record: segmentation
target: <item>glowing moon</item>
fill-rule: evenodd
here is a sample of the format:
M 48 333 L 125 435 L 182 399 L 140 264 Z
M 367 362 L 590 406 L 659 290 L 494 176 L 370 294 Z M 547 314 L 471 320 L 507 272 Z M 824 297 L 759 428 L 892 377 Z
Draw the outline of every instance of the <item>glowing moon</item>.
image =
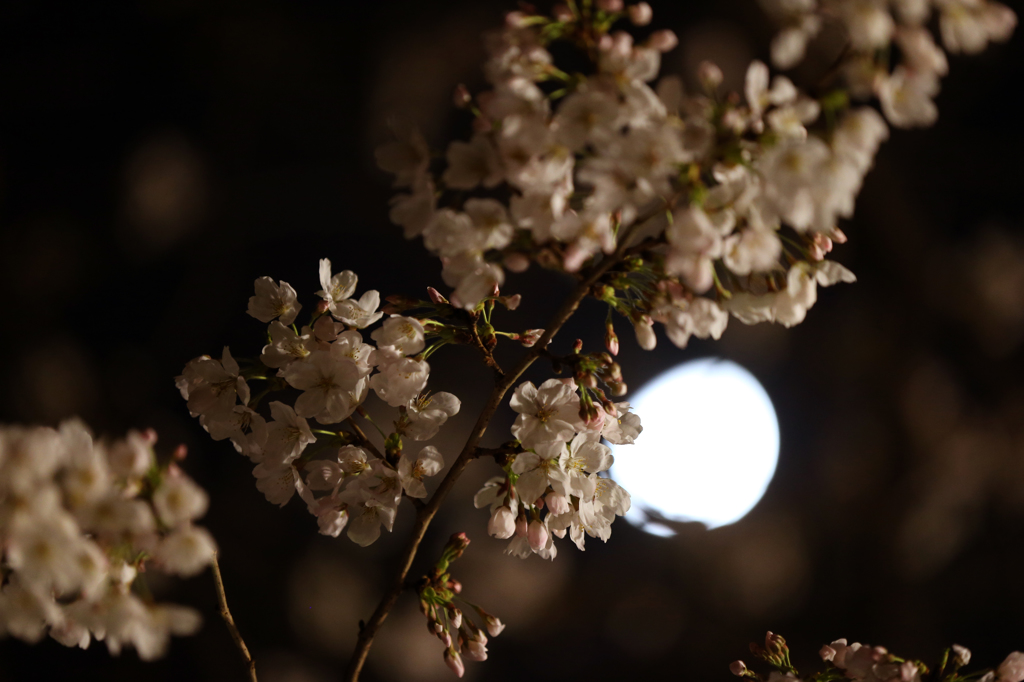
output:
M 632 508 L 625 518 L 645 531 L 658 535 L 674 535 L 672 529 L 650 521 L 643 509 L 653 510 L 670 520 L 702 522 L 711 528 L 734 523 L 747 514 L 761 499 L 775 471 L 779 450 L 779 426 L 771 400 L 756 378 L 738 364 L 726 360 L 704 359 L 684 363 L 663 373 L 642 388 L 629 400 L 643 424 L 643 431 L 634 445 L 614 446 L 615 462 L 610 474 L 632 495 Z

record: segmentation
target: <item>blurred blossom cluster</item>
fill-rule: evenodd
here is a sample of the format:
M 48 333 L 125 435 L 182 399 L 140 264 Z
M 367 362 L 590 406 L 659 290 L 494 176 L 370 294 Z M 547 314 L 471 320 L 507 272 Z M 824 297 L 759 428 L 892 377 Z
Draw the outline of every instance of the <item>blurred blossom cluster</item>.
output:
M 155 432 L 129 432 L 125 439 L 112 442 L 97 441 L 80 421 L 70 420 L 56 428 L 0 426 L 0 540 L 3 587 L 0 593 L 0 632 L 34 643 L 47 634 L 66 646 L 87 648 L 93 638 L 104 641 L 111 653 L 118 654 L 124 646 L 133 646 L 144 661 L 164 656 L 170 635 L 192 635 L 200 625 L 199 615 L 191 608 L 153 602 L 142 581 L 146 567 L 185 577 L 196 575 L 212 561 L 216 546 L 208 531 L 192 524 L 207 511 L 208 495 L 175 464 L 159 467 L 152 451 L 156 438 Z
M 763 646 L 755 643 L 750 644 L 751 654 L 775 669 L 765 678 L 748 668 L 743 661 L 735 661 L 729 668 L 735 676 L 771 682 L 799 682 L 804 679 L 815 682 L 921 682 L 923 676 L 943 682 L 953 682 L 976 679 L 980 682 L 1024 682 L 1024 653 L 1014 651 L 995 669 L 967 674 L 962 669 L 970 664 L 972 653 L 965 647 L 955 644 L 945 650 L 934 669 L 919 660 L 908 660 L 892 654 L 885 647 L 865 645 L 857 642 L 849 644 L 847 639 L 840 639 L 822 647 L 818 653 L 827 666 L 825 671 L 801 678 L 791 662 L 789 649 L 784 638 L 768 631 Z

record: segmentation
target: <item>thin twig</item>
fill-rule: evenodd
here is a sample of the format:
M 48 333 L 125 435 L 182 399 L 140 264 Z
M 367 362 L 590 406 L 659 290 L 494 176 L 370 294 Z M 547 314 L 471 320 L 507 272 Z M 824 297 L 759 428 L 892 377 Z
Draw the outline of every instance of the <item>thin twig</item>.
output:
M 538 341 L 511 371 L 499 378 L 459 456 L 427 504 L 419 510 L 410 540 L 401 557 L 398 570 L 389 589 L 383 596 L 371 618 L 363 624 L 345 676 L 346 682 L 357 682 L 375 635 L 399 597 L 406 583 L 408 574 L 427 529 L 442 503 L 470 461 L 475 458 L 478 445 L 504 396 L 520 377 L 542 354 L 554 336 L 575 312 L 592 287 L 613 267 L 619 263 L 627 250 L 630 237 L 650 216 L 635 221 L 621 236 L 619 245 L 615 252 L 604 259 L 580 282 L 553 317 Z
M 356 438 L 360 441 L 360 445 L 368 450 L 379 459 L 386 460 L 385 458 L 368 438 L 365 433 L 351 417 L 346 420 L 347 425 L 351 428 Z
M 220 613 L 235 643 L 238 648 L 247 667 L 251 682 L 257 682 L 255 663 L 235 623 L 227 603 L 224 587 L 216 552 L 214 552 L 211 565 L 215 583 Z

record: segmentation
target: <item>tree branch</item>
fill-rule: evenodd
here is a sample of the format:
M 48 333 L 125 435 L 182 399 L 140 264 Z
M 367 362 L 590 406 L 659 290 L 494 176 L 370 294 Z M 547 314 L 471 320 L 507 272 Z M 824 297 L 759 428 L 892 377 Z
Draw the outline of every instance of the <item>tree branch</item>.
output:
M 621 261 L 627 250 L 630 237 L 649 217 L 635 221 L 620 237 L 619 245 L 615 252 L 602 260 L 577 286 L 555 314 L 540 338 L 515 367 L 498 380 L 460 454 L 427 504 L 418 512 L 411 538 L 401 557 L 398 570 L 387 592 L 383 596 L 371 618 L 362 627 L 344 679 L 348 682 L 357 682 L 375 635 L 401 594 L 416 555 L 427 529 L 444 500 L 470 461 L 476 457 L 478 445 L 486 431 L 490 421 L 508 391 L 528 368 L 541 356 L 554 336 L 576 311 L 593 286 L 613 267 Z
M 255 663 L 237 627 L 227 604 L 225 591 L 216 552 L 214 552 L 211 565 L 219 604 L 219 612 L 227 627 L 248 669 L 249 679 L 253 682 L 258 682 L 255 667 Z

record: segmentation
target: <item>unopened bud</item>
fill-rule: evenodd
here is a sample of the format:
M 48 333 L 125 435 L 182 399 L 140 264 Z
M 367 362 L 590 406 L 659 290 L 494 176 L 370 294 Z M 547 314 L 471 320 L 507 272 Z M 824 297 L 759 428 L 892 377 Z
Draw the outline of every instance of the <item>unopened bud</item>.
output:
M 479 615 L 484 622 L 488 634 L 492 637 L 496 637 L 504 630 L 505 626 L 500 619 L 487 612 L 480 608 L 476 608 Z
M 472 97 L 465 85 L 460 83 L 455 89 L 453 93 L 453 103 L 456 108 L 462 109 L 467 107 L 472 101 Z
M 623 0 L 597 0 L 596 4 L 599 10 L 607 12 L 621 12 L 624 8 Z
M 833 647 L 825 645 L 819 650 L 819 655 L 822 659 L 824 661 L 828 662 L 833 661 L 837 653 Z
M 522 298 L 521 294 L 514 294 L 516 295 L 499 297 L 498 301 L 508 310 L 512 311 L 517 309 L 521 302 Z
M 721 69 L 715 63 L 708 61 L 702 61 L 698 67 L 698 75 L 699 79 L 705 88 L 710 91 L 716 91 L 724 79 L 724 75 Z
M 552 10 L 552 15 L 558 22 L 569 22 L 573 20 L 574 16 L 570 8 L 566 4 L 559 3 L 554 6 Z
M 517 11 L 513 11 L 506 14 L 505 19 L 506 25 L 512 28 L 525 28 L 528 24 L 528 17 L 525 12 Z
M 606 327 L 605 345 L 609 353 L 610 353 L 614 356 L 618 354 L 619 350 L 619 340 L 615 332 L 614 327 L 610 322 Z
M 449 645 L 444 654 L 444 659 L 446 664 L 459 678 L 463 677 L 465 670 L 464 664 L 459 653 Z
M 539 340 L 544 333 L 544 329 L 530 329 L 519 335 L 519 340 L 524 347 L 533 347 Z
M 583 345 L 582 339 L 576 339 L 573 346 L 573 353 L 577 354 L 581 352 Z
M 432 303 L 437 304 L 437 305 L 448 304 L 448 300 L 442 295 L 433 287 L 428 287 L 427 290 L 428 295 Z
M 468 640 L 464 648 L 465 657 L 470 660 L 481 662 L 487 659 L 486 639 L 484 642 L 476 640 Z
M 520 537 L 526 537 L 528 525 L 525 516 L 520 515 L 517 520 L 515 526 L 515 534 Z
M 494 283 L 492 287 L 491 293 L 491 297 L 498 297 L 500 294 L 500 289 L 497 283 Z
M 637 320 L 634 324 L 637 341 L 641 348 L 645 350 L 652 350 L 656 347 L 657 341 L 652 322 L 650 317 L 645 316 Z
M 675 48 L 678 44 L 678 39 L 676 35 L 673 31 L 665 29 L 654 32 L 648 40 L 648 45 L 652 48 L 660 52 L 665 53 Z
M 843 231 L 837 227 L 832 229 L 831 238 L 835 243 L 842 244 L 847 243 L 848 239 Z
M 317 305 L 316 309 L 316 313 L 321 315 L 326 313 L 330 308 L 330 302 L 326 300 L 321 300 Z
M 955 644 L 951 647 L 954 654 L 954 664 L 958 667 L 962 667 L 968 665 L 971 659 L 971 651 L 965 647 Z
M 625 395 L 628 391 L 627 383 L 615 381 L 608 381 L 607 384 L 610 392 L 613 396 L 618 397 Z
M 452 560 L 460 557 L 471 542 L 465 532 L 458 532 L 451 536 L 445 548 L 444 552 L 451 555 Z
M 731 673 L 737 676 L 744 676 L 748 670 L 746 664 L 741 660 L 737 660 L 730 664 L 729 668 Z
M 462 589 L 462 585 L 460 581 L 454 579 L 450 579 L 447 583 L 447 588 L 455 594 L 461 594 Z
M 535 550 L 540 550 L 544 548 L 548 542 L 549 536 L 548 531 L 545 524 L 539 520 L 535 519 L 529 524 L 527 537 L 531 548 Z
M 145 444 L 151 447 L 155 445 L 158 439 L 158 435 L 156 431 L 152 428 L 147 428 L 140 433 L 142 439 Z
M 646 2 L 641 2 L 631 6 L 628 9 L 631 22 L 636 26 L 644 26 L 649 25 L 653 17 L 653 12 L 651 6 Z
M 562 494 L 555 492 L 550 492 L 545 498 L 550 513 L 557 515 L 568 513 L 571 508 L 568 499 Z
M 495 510 L 490 519 L 488 526 L 488 534 L 498 539 L 506 539 L 511 537 L 516 531 L 517 522 L 511 510 L 508 506 L 502 506 Z
M 179 461 L 183 460 L 187 457 L 188 451 L 188 447 L 184 444 L 179 444 L 175 449 L 173 455 L 173 459 Z
M 463 615 L 460 609 L 450 605 L 447 609 L 447 615 L 452 628 L 457 629 L 461 627 L 463 620 Z

